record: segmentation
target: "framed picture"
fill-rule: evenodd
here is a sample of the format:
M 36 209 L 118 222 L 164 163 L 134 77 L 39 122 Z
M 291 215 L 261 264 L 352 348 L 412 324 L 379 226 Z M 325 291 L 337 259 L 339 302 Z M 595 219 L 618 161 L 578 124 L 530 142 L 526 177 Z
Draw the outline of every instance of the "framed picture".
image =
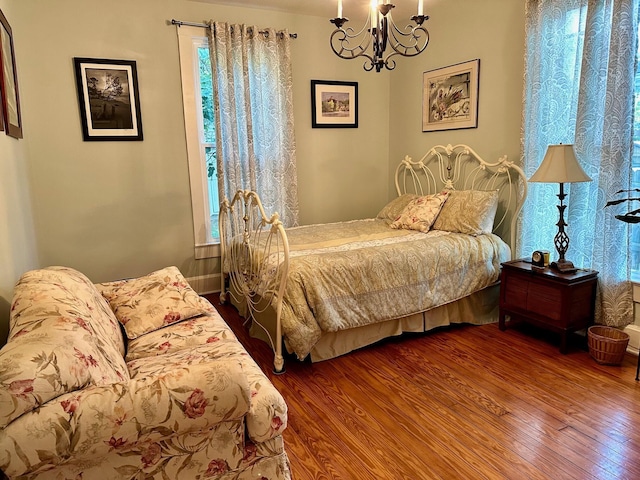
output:
M 83 134 L 84 141 L 142 141 L 143 137 L 136 65 L 136 61 L 86 58 L 75 57 L 74 62 Z
M 423 74 L 423 132 L 442 130 L 469 128 L 477 128 L 478 119 L 479 58 L 470 61 L 434 70 L 428 71 Z
M 0 11 L 0 93 L 1 99 L 0 116 L 3 118 L 0 124 L 4 123 L 4 127 L 6 134 L 16 138 L 23 138 L 22 128 L 16 67 L 12 31 L 10 26 L 4 14 Z
M 3 88 L 0 84 L 0 131 L 1 133 L 4 129 L 4 120 L 3 115 L 2 100 L 2 96 Z
M 311 80 L 311 94 L 312 128 L 358 128 L 358 82 L 353 82 Z

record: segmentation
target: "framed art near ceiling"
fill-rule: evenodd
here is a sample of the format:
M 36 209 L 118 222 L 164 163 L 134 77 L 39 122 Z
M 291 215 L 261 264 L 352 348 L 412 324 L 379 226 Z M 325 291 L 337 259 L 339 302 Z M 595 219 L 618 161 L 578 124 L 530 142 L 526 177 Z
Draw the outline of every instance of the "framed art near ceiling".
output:
M 468 128 L 477 128 L 478 121 L 479 58 L 471 61 L 429 71 L 423 73 L 423 132 Z
M 16 138 L 23 138 L 22 128 L 15 57 L 12 30 L 4 14 L 0 10 L 0 91 L 1 101 L 0 114 L 2 117 L 6 134 Z
M 358 83 L 354 82 L 311 80 L 311 98 L 312 128 L 358 128 Z
M 74 61 L 77 89 L 84 141 L 142 141 L 143 137 L 136 65 L 136 61 L 87 58 L 81 58 L 75 57 Z

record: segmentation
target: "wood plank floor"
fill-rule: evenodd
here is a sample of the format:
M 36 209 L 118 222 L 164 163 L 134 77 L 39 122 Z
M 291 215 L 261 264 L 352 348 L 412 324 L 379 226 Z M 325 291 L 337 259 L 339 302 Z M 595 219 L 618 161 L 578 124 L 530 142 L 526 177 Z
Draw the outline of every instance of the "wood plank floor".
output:
M 412 334 L 388 340 L 335 359 L 314 364 L 287 357 L 285 375 L 272 375 L 272 350 L 263 342 L 249 337 L 234 307 L 220 305 L 216 294 L 208 297 L 285 398 L 289 408 L 289 423 L 284 437 L 294 480 L 349 479 L 640 479 L 640 382 L 635 381 L 636 357 L 628 355 L 621 366 L 602 366 L 592 360 L 579 338 L 574 338 L 567 355 L 559 354 L 559 338 L 524 325 L 499 331 L 497 325 L 452 327 L 424 334 Z

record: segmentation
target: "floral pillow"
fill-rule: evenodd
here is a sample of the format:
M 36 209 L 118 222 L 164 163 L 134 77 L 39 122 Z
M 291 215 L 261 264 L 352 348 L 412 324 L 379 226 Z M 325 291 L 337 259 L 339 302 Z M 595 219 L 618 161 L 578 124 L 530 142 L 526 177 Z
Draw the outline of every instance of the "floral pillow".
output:
M 411 201 L 417 198 L 420 195 L 414 194 L 403 194 L 389 202 L 378 214 L 376 218 L 380 219 L 385 220 L 389 223 L 393 222 L 399 218 L 402 212 Z
M 109 303 L 117 318 L 123 326 L 129 339 L 134 339 L 144 334 L 174 323 L 215 311 L 214 307 L 207 302 L 202 302 L 200 297 L 188 284 L 177 267 L 171 266 L 138 278 L 96 285 Z
M 16 334 L 0 351 L 0 429 L 24 413 L 34 410 L 52 399 L 64 394 L 81 389 L 90 384 L 107 384 L 123 381 L 127 379 L 107 361 L 96 345 L 93 333 L 89 331 L 82 319 L 63 316 L 52 316 L 31 327 L 26 327 Z
M 433 226 L 433 230 L 438 230 L 475 235 L 486 234 L 492 232 L 498 204 L 498 191 L 485 191 L 471 190 L 455 191 L 450 192 L 449 198 L 443 207 Z
M 447 199 L 450 191 L 442 191 L 440 193 L 419 197 L 409 202 L 397 220 L 390 224 L 391 228 L 397 229 L 401 228 L 415 230 L 426 233 L 431 227 Z

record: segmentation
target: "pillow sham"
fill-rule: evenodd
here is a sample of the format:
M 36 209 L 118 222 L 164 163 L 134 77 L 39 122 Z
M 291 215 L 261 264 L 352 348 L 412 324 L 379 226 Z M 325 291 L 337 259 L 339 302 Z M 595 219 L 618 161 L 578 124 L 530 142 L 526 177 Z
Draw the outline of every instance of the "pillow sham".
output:
M 384 220 L 390 223 L 398 219 L 408 204 L 413 200 L 420 196 L 416 194 L 404 194 L 390 201 L 378 214 L 376 218 Z
M 404 228 L 405 229 L 416 230 L 424 233 L 428 232 L 446 201 L 450 192 L 445 190 L 440 193 L 419 197 L 408 203 L 398 219 L 391 223 L 390 227 L 396 229 Z
M 96 285 L 106 299 L 125 330 L 128 338 L 132 340 L 144 334 L 174 323 L 215 311 L 213 306 L 206 302 L 202 302 L 200 297 L 190 286 L 176 266 L 170 266 L 138 278 Z
M 498 191 L 465 190 L 461 191 L 452 190 L 446 203 L 433 224 L 433 229 L 473 235 L 487 234 L 492 232 L 498 204 Z

